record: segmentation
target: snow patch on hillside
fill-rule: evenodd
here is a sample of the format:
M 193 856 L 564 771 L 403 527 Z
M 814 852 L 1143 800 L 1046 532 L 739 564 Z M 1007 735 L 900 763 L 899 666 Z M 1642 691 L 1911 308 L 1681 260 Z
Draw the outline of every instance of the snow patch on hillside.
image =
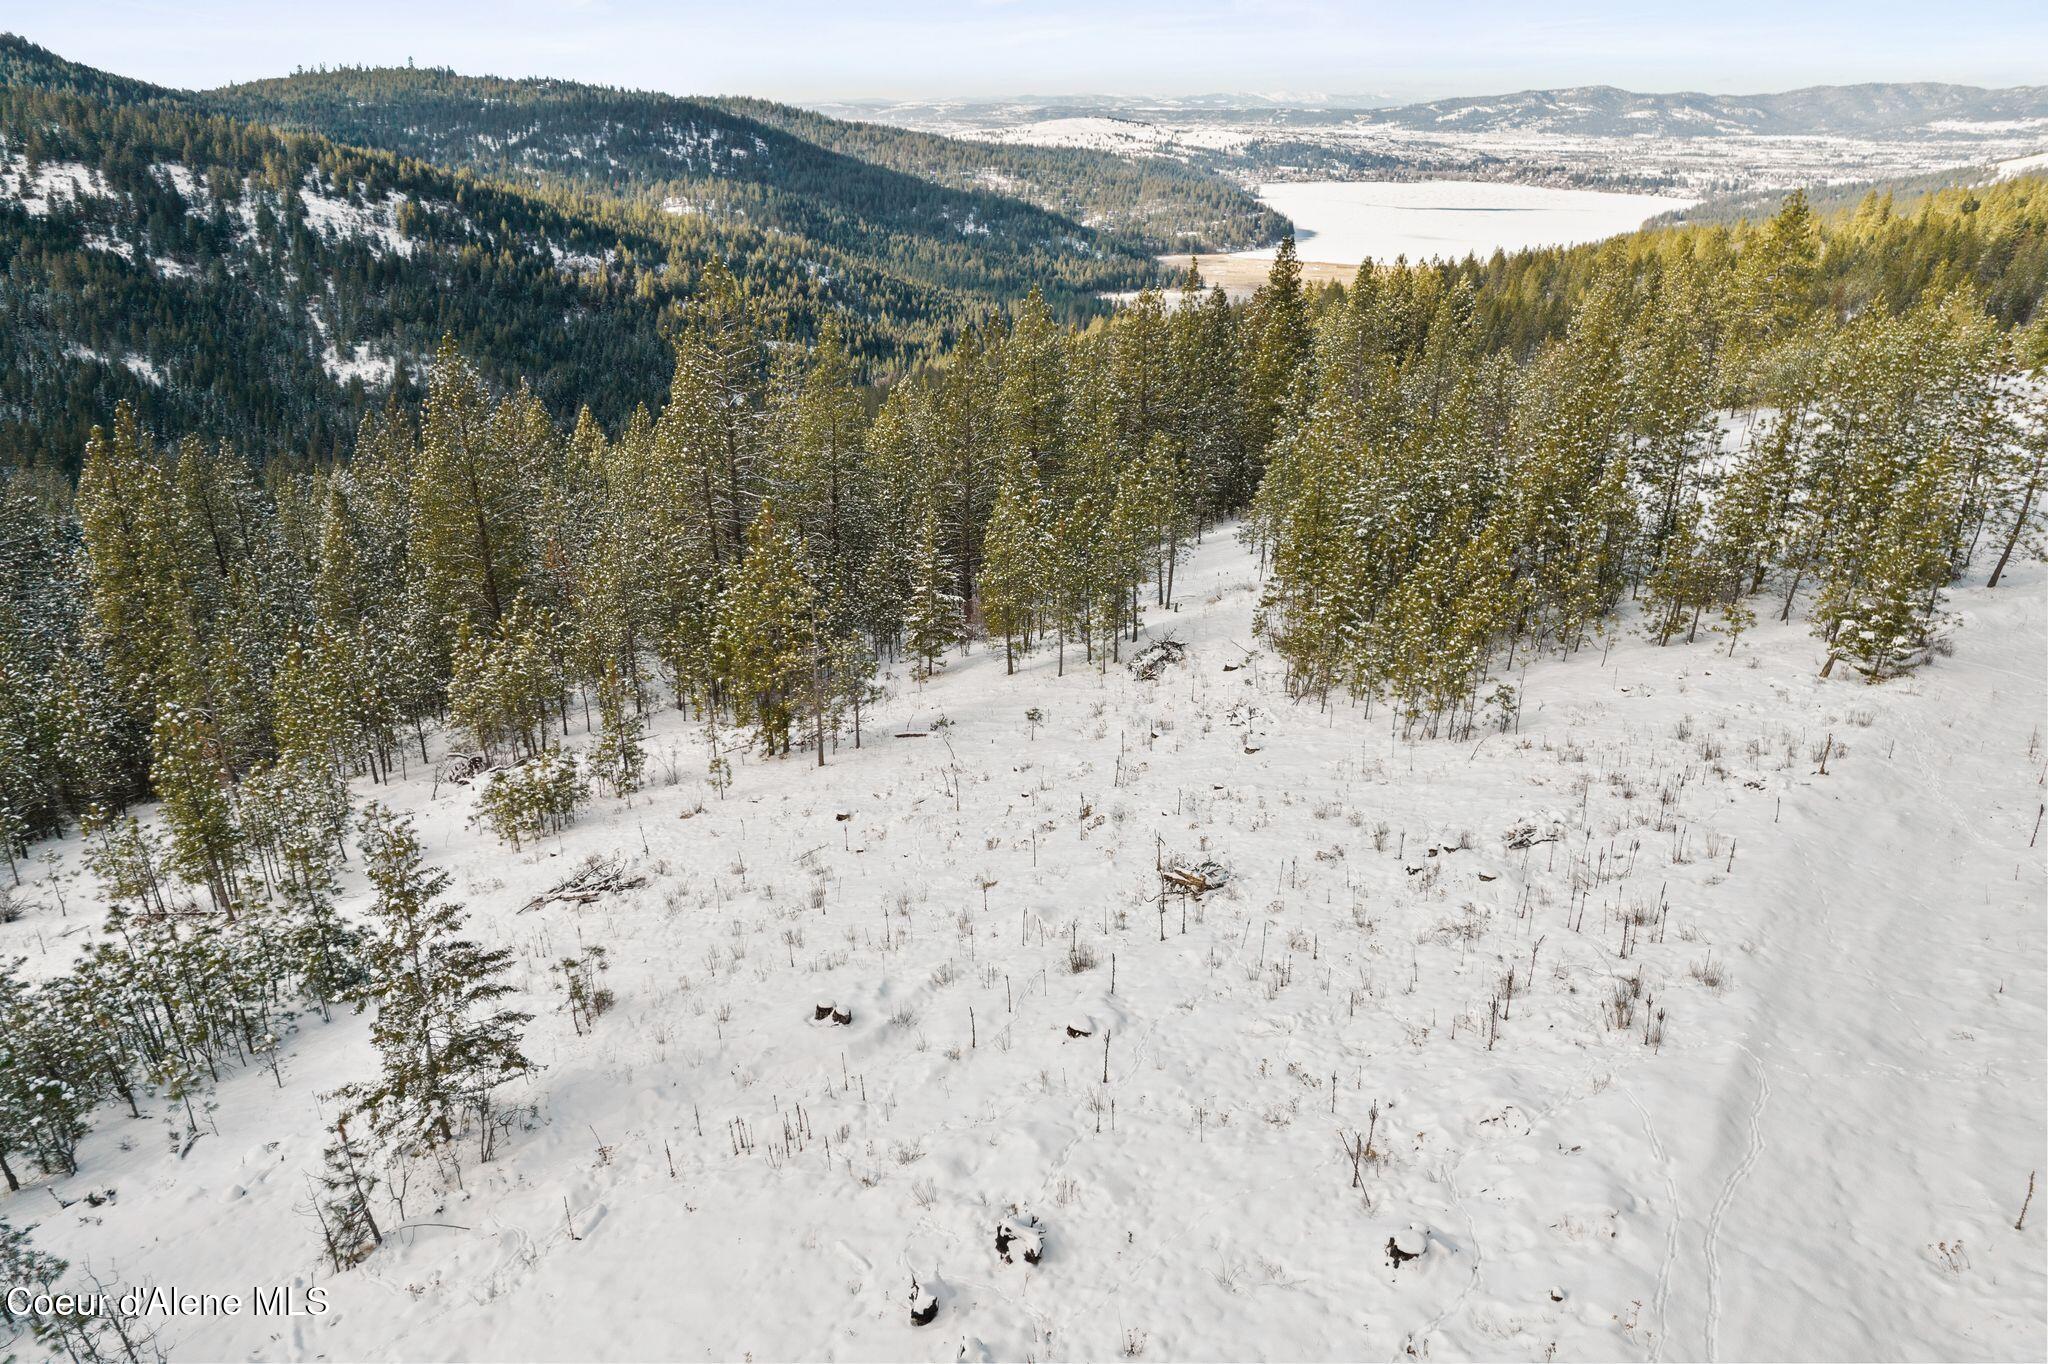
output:
M 322 342 L 320 361 L 323 368 L 338 383 L 345 385 L 353 380 L 360 380 L 366 388 L 387 387 L 394 376 L 395 364 L 391 357 L 375 355 L 367 342 L 356 342 L 344 353 L 333 341 L 330 327 L 317 305 L 309 305 L 307 313 L 310 322 Z
M 160 366 L 145 356 L 126 352 L 111 354 L 81 344 L 73 343 L 64 346 L 64 353 L 68 358 L 90 361 L 105 365 L 118 365 L 128 370 L 137 377 L 153 385 L 162 386 L 165 381 L 165 376 Z
M 88 249 L 102 251 L 121 256 L 125 260 L 132 262 L 135 257 L 135 249 L 132 243 L 114 238 L 100 233 L 86 233 L 83 239 L 84 246 Z
M 107 196 L 110 192 L 99 169 L 75 162 L 43 162 L 31 170 L 24 155 L 0 151 L 0 198 L 16 200 L 31 217 L 47 217 L 55 208 L 75 203 L 81 199 Z
M 381 254 L 411 255 L 417 245 L 398 229 L 397 220 L 400 207 L 407 201 L 407 195 L 397 191 L 388 192 L 381 201 L 365 204 L 353 198 L 326 192 L 310 175 L 298 195 L 304 206 L 308 225 L 316 232 L 331 239 L 354 237 L 365 239 Z

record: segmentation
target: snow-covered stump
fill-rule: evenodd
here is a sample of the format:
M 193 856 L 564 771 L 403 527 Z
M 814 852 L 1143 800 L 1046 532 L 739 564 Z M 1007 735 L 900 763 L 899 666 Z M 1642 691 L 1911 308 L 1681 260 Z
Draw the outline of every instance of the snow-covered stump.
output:
M 1390 1266 L 1397 1270 L 1405 1263 L 1422 1257 L 1428 1249 L 1429 1237 L 1426 1227 L 1412 1225 L 1390 1236 L 1385 1251 Z
M 935 1293 L 913 1276 L 909 1301 L 909 1319 L 912 1327 L 921 1327 L 931 1324 L 938 1316 L 938 1301 Z
M 1013 1264 L 1020 1257 L 1026 1265 L 1037 1265 L 1041 1261 L 1045 1246 L 1044 1228 L 1036 1216 L 1027 1212 L 1017 1211 L 999 1222 L 996 1229 L 995 1250 L 1004 1264 Z

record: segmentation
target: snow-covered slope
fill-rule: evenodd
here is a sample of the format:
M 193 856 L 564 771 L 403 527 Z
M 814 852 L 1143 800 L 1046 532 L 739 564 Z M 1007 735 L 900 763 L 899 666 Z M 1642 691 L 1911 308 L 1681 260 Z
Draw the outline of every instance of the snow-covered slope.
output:
M 2044 1145 L 2044 867 L 2038 846 L 2048 608 L 2040 569 L 1958 593 L 1954 655 L 1882 688 L 1816 678 L 1817 648 L 1800 626 L 1763 625 L 1739 643 L 1658 649 L 1636 637 L 1527 671 L 1520 729 L 1459 742 L 1401 742 L 1384 713 L 1293 704 L 1251 632 L 1255 564 L 1234 540 L 1212 536 L 1183 571 L 1183 607 L 1149 619 L 1189 648 L 1153 682 L 1038 653 L 1013 677 L 980 648 L 921 689 L 900 677 L 858 752 L 739 765 L 724 800 L 705 786 L 702 731 L 667 712 L 655 723 L 656 786 L 630 805 L 600 801 L 560 840 L 513 854 L 466 826 L 470 796 L 418 775 L 383 797 L 410 808 L 483 937 L 517 947 L 539 1073 L 508 1096 L 530 1113 L 498 1158 L 444 1192 L 415 1175 L 393 1242 L 352 1273 L 326 1274 L 305 1205 L 336 1083 L 372 1072 L 365 1020 L 310 1021 L 289 1044 L 282 1089 L 260 1070 L 222 1084 L 212 1131 L 178 1160 L 156 1122 L 103 1113 L 77 1176 L 0 1203 L 43 1246 L 114 1281 L 218 1292 L 288 1281 L 328 1291 L 323 1317 L 202 1316 L 155 1322 L 174 1358 L 989 1358 L 2041 1357 L 2046 1208 L 2012 1226 Z M 584 1038 L 561 1012 L 549 965 L 590 943 L 608 947 L 618 1005 Z M 87 937 L 82 888 L 0 930 L 0 946 L 51 970 Z M 594 905 L 522 908 L 593 855 L 617 856 L 647 884 Z M 1220 863 L 1230 882 L 1196 900 L 1160 899 L 1159 859 Z M 1016 1207 L 1040 1220 L 1043 1261 L 1003 1263 L 995 1229 Z M 912 1276 L 937 1297 L 934 1323 L 909 1324 Z M 852 1013 L 843 1028 L 812 1016 L 827 1001 Z

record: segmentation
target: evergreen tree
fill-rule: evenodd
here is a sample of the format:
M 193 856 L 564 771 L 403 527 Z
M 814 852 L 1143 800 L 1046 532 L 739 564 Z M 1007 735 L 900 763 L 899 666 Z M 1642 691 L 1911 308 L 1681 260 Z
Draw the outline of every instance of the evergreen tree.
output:
M 1721 595 L 1706 528 L 1704 508 L 1697 502 L 1688 502 L 1678 509 L 1675 525 L 1665 542 L 1662 557 L 1645 582 L 1644 605 L 1646 632 L 1662 646 L 1683 628 L 1690 642 L 1695 635 L 1701 613 Z
M 815 592 L 798 551 L 778 521 L 773 506 L 765 501 L 747 533 L 748 553 L 718 608 L 717 647 L 723 673 L 729 680 L 733 709 L 743 723 L 753 725 L 768 755 L 790 752 L 792 722 L 810 685 L 817 641 Z
M 410 554 L 431 608 L 449 633 L 459 625 L 489 629 L 508 611 L 535 568 L 535 547 L 528 518 L 543 496 L 550 470 L 552 436 L 538 425 L 530 401 L 509 398 L 494 411 L 476 372 L 445 339 L 435 360 L 423 415 L 420 448 L 413 468 Z
M 486 949 L 461 934 L 465 919 L 461 907 L 442 900 L 450 880 L 445 872 L 427 866 L 410 822 L 373 803 L 364 813 L 361 840 L 365 870 L 375 894 L 370 909 L 379 930 L 369 949 L 370 995 L 378 1006 L 371 1033 L 382 1065 L 376 1081 L 346 1085 L 341 1092 L 354 1111 L 367 1113 L 378 1137 L 404 1156 L 446 1151 L 468 1130 L 478 1134 L 480 1157 L 488 1159 L 495 1136 L 495 1091 L 504 1083 L 534 1069 L 520 1049 L 520 1034 L 532 1015 L 502 1006 L 512 989 L 503 979 L 513 956 L 509 948 Z
M 70 1022 L 52 1008 L 48 992 L 32 991 L 18 976 L 24 961 L 0 962 L 0 1173 L 10 1192 L 20 1190 L 22 1174 L 16 1164 L 23 1156 L 44 1173 L 76 1174 L 76 1149 L 88 1129 L 88 1115 L 99 1094 L 81 1082 Z
M 128 713 L 147 723 L 154 715 L 160 685 L 167 679 L 192 619 L 190 565 L 182 551 L 171 486 L 148 446 L 132 407 L 117 407 L 111 436 L 96 428 L 84 454 L 76 506 L 87 554 L 96 639 L 104 650 L 109 678 Z
M 0 1280 L 10 1291 L 0 1294 L 0 1350 L 7 1350 L 6 1359 L 15 1358 L 9 1347 L 26 1336 L 33 1346 L 49 1350 L 52 1359 L 61 1351 L 73 1359 L 96 1359 L 101 1357 L 92 1346 L 86 1321 L 35 1309 L 39 1297 L 61 1292 L 60 1284 L 69 1267 L 68 1262 L 34 1249 L 26 1232 L 0 1217 Z M 28 1302 L 24 1311 L 17 1311 L 11 1300 L 17 1287 Z
M 1027 455 L 1006 465 L 986 532 L 980 606 L 983 622 L 991 635 L 1000 634 L 1004 640 L 1006 672 L 1014 674 L 1017 655 L 1029 651 L 1044 606 L 1047 548 L 1038 484 Z
M 808 358 L 808 366 L 785 403 L 784 438 L 778 443 L 773 478 L 777 505 L 788 529 L 803 541 L 810 561 L 821 566 L 828 598 L 849 601 L 856 589 L 855 575 L 870 551 L 874 532 L 873 511 L 865 480 L 864 444 L 866 416 L 837 324 L 829 324 Z
M 628 798 L 641 787 L 645 773 L 644 722 L 638 714 L 629 710 L 626 686 L 614 663 L 606 671 L 599 687 L 600 738 L 590 752 L 589 765 L 593 776 L 615 797 Z
M 1823 677 L 1845 656 L 1873 683 L 1910 667 L 1931 638 L 1943 589 L 1952 570 L 1945 548 L 1952 497 L 1953 457 L 1945 446 L 1922 459 L 1883 518 L 1866 557 L 1838 561 L 1822 587 L 1814 614 L 1814 632 L 1830 641 L 1831 651 L 1822 672 Z
M 2006 445 L 1995 472 L 1989 501 L 1992 531 L 1999 536 L 1999 552 L 1986 586 L 1997 587 L 2016 550 L 2021 550 L 2038 559 L 2048 552 L 2048 536 L 2035 509 L 2048 476 L 2048 397 L 2037 387 L 2012 441 Z
M 553 613 L 532 603 L 522 594 L 509 602 L 506 611 L 487 632 L 458 628 L 448 689 L 448 715 L 488 755 L 537 755 L 548 742 L 552 715 L 562 703 L 565 690 L 559 635 Z
M 1278 430 L 1281 417 L 1301 369 L 1309 357 L 1312 337 L 1292 233 L 1282 238 L 1266 282 L 1252 299 L 1246 321 L 1247 345 L 1243 391 L 1246 448 L 1254 471 L 1262 468 L 1266 452 Z
M 928 680 L 942 664 L 945 652 L 966 638 L 960 598 L 952 592 L 949 565 L 938 544 L 938 518 L 935 510 L 928 508 L 921 522 L 911 560 L 911 584 L 903 625 L 905 647 L 913 660 L 912 676 L 920 681 Z
M 1000 418 L 999 439 L 1002 448 L 1026 454 L 1036 466 L 1056 476 L 1065 459 L 1068 396 L 1067 341 L 1038 288 L 1034 287 L 1017 307 L 1002 352 L 1003 371 L 998 400 Z
M 323 1148 L 317 1211 L 331 1268 L 338 1274 L 362 1262 L 384 1239 L 369 1200 L 378 1183 L 366 1143 L 349 1135 L 345 1118 L 336 1121 L 335 1138 Z
M 589 791 L 573 758 L 550 746 L 512 767 L 496 769 L 488 775 L 480 792 L 472 822 L 487 822 L 501 839 L 520 849 L 524 843 L 565 829 Z
M 239 903 L 243 837 L 236 815 L 223 748 L 217 729 L 208 716 L 178 699 L 160 699 L 151 741 L 153 779 L 171 838 L 170 869 L 191 882 L 206 886 L 215 908 L 232 917 Z
M 1803 190 L 1795 189 L 1785 200 L 1780 211 L 1749 236 L 1741 248 L 1737 289 L 1739 335 L 1752 346 L 1770 343 L 1795 329 L 1811 311 L 1820 268 L 1822 245 L 1818 224 Z

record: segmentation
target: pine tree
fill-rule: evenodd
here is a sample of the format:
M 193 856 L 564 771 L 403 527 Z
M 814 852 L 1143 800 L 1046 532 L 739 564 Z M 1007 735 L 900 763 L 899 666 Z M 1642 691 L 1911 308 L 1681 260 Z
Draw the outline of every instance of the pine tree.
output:
M 835 741 L 849 715 L 853 718 L 856 748 L 859 744 L 861 712 L 880 699 L 881 692 L 872 680 L 877 660 L 857 632 L 833 633 L 829 613 L 823 613 L 813 623 L 809 634 L 811 655 L 805 694 L 806 707 L 810 714 L 817 765 L 824 766 L 828 734 Z
M 904 644 L 913 661 L 912 676 L 922 683 L 943 665 L 944 653 L 965 638 L 960 598 L 952 592 L 949 565 L 938 544 L 938 519 L 935 510 L 927 507 L 912 554 L 910 591 L 904 618 Z
M 1274 486 L 1265 515 L 1271 518 L 1271 573 L 1259 610 L 1258 627 L 1288 664 L 1290 690 L 1322 700 L 1347 676 L 1366 598 L 1358 589 L 1361 564 L 1354 552 L 1353 487 L 1341 451 L 1320 439 L 1302 444 L 1268 475 Z M 1282 480 L 1293 489 L 1289 496 L 1278 495 Z
M 550 746 L 514 766 L 491 771 L 479 792 L 473 822 L 488 823 L 496 834 L 517 849 L 527 842 L 565 829 L 589 792 L 574 758 Z
M 1873 683 L 1912 667 L 1916 653 L 1929 643 L 1938 614 L 1941 590 L 1950 579 L 1952 567 L 1944 548 L 1953 506 L 1954 458 L 1945 446 L 1923 458 L 1882 520 L 1866 555 L 1837 561 L 1822 588 L 1814 612 L 1814 633 L 1830 641 L 1831 651 L 1821 673 L 1825 677 L 1840 658 L 1847 657 Z
M 1661 647 L 1683 628 L 1692 642 L 1702 611 L 1719 596 L 1702 504 L 1691 500 L 1680 507 L 1658 563 L 1645 582 L 1644 606 L 1645 630 Z
M 929 495 L 923 508 L 937 517 L 938 547 L 954 574 L 953 596 L 961 603 L 972 602 L 980 568 L 983 532 L 993 500 L 995 477 L 1002 458 L 1000 414 L 1001 354 L 979 328 L 962 336 L 936 389 L 933 402 L 933 431 L 939 464 L 926 486 Z
M 370 948 L 370 994 L 378 1006 L 372 1033 L 382 1068 L 376 1081 L 348 1085 L 340 1092 L 354 1111 L 367 1113 L 379 1138 L 404 1156 L 443 1152 L 468 1130 L 477 1132 L 482 1159 L 493 1149 L 496 1088 L 534 1068 L 520 1049 L 520 1034 L 532 1015 L 501 1006 L 513 988 L 503 980 L 513 957 L 509 948 L 487 949 L 460 934 L 466 918 L 460 907 L 441 900 L 450 882 L 446 873 L 427 866 L 410 822 L 373 803 L 364 813 L 361 839 L 365 870 L 375 894 L 370 909 L 380 929 Z
M 51 795 L 41 761 L 42 753 L 48 746 L 41 713 L 48 709 L 28 671 L 0 652 L 0 855 L 5 857 L 15 886 L 21 883 L 19 860 L 27 853 L 32 837 L 50 827 Z
M 1267 451 L 1279 429 L 1282 414 L 1311 348 L 1311 329 L 1302 290 L 1294 240 L 1291 233 L 1282 238 L 1267 280 L 1251 302 L 1245 325 L 1248 334 L 1244 389 L 1246 444 L 1254 472 L 1249 482 L 1254 485 Z
M 985 538 L 980 610 L 987 631 L 1004 639 L 1006 672 L 1014 673 L 1017 656 L 1029 651 L 1044 604 L 1047 548 L 1040 495 L 1028 456 L 1009 462 L 1000 483 Z
M 429 602 L 447 633 L 464 623 L 476 629 L 496 626 L 536 569 L 537 548 L 528 515 L 542 502 L 555 458 L 552 434 L 536 404 L 516 396 L 493 408 L 474 369 L 445 340 L 436 356 L 423 415 L 420 450 L 413 466 L 410 554 Z
M 83 644 L 60 653 L 49 673 L 45 720 L 51 737 L 54 777 L 67 810 L 80 817 L 96 805 L 119 802 L 129 789 L 125 769 L 129 764 L 124 754 L 131 741 L 112 698 L 108 682 L 93 653 Z
M 1118 474 L 1096 561 L 1099 575 L 1093 589 L 1100 631 L 1111 647 L 1102 661 L 1118 656 L 1125 629 L 1135 642 L 1141 613 L 1140 596 L 1156 544 L 1153 528 L 1159 513 L 1153 499 L 1159 491 L 1153 473 L 1156 466 L 1142 459 L 1124 464 Z
M 790 752 L 792 722 L 809 686 L 817 641 L 815 592 L 798 551 L 778 521 L 773 506 L 765 501 L 747 533 L 748 553 L 718 608 L 717 649 L 736 715 L 755 728 L 768 755 Z
M 1777 340 L 1796 328 L 1810 314 L 1819 277 L 1822 243 L 1819 227 L 1803 189 L 1794 189 L 1777 213 L 1748 236 L 1741 247 L 1737 288 L 1740 333 L 1753 347 Z
M 159 685 L 167 678 L 193 616 L 190 564 L 182 550 L 172 487 L 147 444 L 132 408 L 117 406 L 111 437 L 96 428 L 86 450 L 77 493 L 77 512 L 86 550 L 96 638 L 104 650 L 109 678 L 128 713 L 146 725 L 155 713 Z
M 867 420 L 837 323 L 828 322 L 800 379 L 792 387 L 781 422 L 785 434 L 777 448 L 772 478 L 778 509 L 790 531 L 800 538 L 812 563 L 819 564 L 828 599 L 851 600 L 857 571 L 869 552 L 875 529 L 863 451 Z
M 713 522 L 715 563 L 735 562 L 750 550 L 748 530 L 760 504 L 759 467 L 764 405 L 763 349 L 757 322 L 736 278 L 716 258 L 706 268 L 677 348 L 676 376 L 664 422 L 674 413 L 678 440 L 688 436 L 691 466 L 700 467 L 709 487 L 707 511 Z
M 448 698 L 449 717 L 488 755 L 537 755 L 547 745 L 553 713 L 562 705 L 566 688 L 559 631 L 554 614 L 520 594 L 487 632 L 459 627 L 452 656 Z
M 2038 387 L 1996 470 L 1990 502 L 1992 530 L 2002 531 L 1998 556 L 1986 585 L 1996 588 L 2017 549 L 2038 558 L 2048 553 L 2048 537 L 2034 508 L 2048 480 L 2048 397 Z
M 628 798 L 641 787 L 645 772 L 644 722 L 638 714 L 629 710 L 627 688 L 614 662 L 605 672 L 599 686 L 600 738 L 592 749 L 588 760 L 592 776 L 615 797 Z
M 43 1173 L 77 1174 L 76 1148 L 89 1128 L 88 1115 L 99 1095 L 82 1081 L 72 1046 L 76 1037 L 66 1018 L 53 1011 L 47 991 L 32 991 L 18 976 L 24 960 L 0 961 L 0 1175 L 11 1192 L 21 1188 L 21 1174 L 11 1156 L 25 1156 Z
M 37 1310 L 35 1305 L 40 1297 L 61 1292 L 60 1285 L 69 1267 L 68 1262 L 33 1248 L 27 1233 L 0 1216 L 0 1281 L 9 1291 L 0 1293 L 0 1350 L 7 1350 L 4 1359 L 15 1358 L 9 1347 L 25 1335 L 33 1345 L 49 1350 L 51 1359 L 61 1351 L 72 1359 L 100 1359 L 82 1320 Z M 20 1312 L 14 1307 L 15 1289 L 21 1289 L 27 1305 Z
M 171 838 L 170 869 L 193 883 L 206 886 L 216 909 L 233 916 L 240 899 L 243 836 L 238 824 L 222 745 L 217 728 L 208 716 L 182 700 L 168 697 L 159 701 L 151 742 L 153 780 Z
M 1067 342 L 1038 288 L 1034 287 L 1017 307 L 1002 350 L 1003 374 L 998 400 L 1001 447 L 1027 456 L 1040 469 L 1055 477 L 1065 461 L 1068 395 Z
M 1209 288 L 1196 307 L 1183 306 L 1174 319 L 1182 338 L 1178 343 L 1176 387 L 1184 397 L 1189 477 L 1200 492 L 1199 508 L 1204 519 L 1218 519 L 1246 508 L 1257 489 L 1263 448 L 1255 449 L 1243 393 L 1245 382 L 1239 312 L 1233 308 L 1223 287 Z
M 379 1183 L 370 1164 L 371 1154 L 366 1143 L 348 1134 L 346 1117 L 335 1122 L 335 1138 L 323 1148 L 317 1210 L 331 1267 L 338 1274 L 362 1262 L 384 1240 L 369 1199 Z

